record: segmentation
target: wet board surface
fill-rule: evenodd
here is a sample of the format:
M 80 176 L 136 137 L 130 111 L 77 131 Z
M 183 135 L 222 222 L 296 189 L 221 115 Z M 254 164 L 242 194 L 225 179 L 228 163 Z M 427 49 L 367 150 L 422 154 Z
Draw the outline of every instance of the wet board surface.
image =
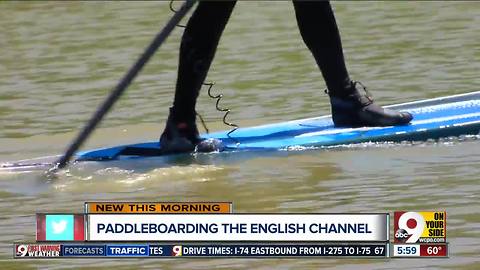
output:
M 480 131 L 480 91 L 465 94 L 399 104 L 385 107 L 410 112 L 414 118 L 410 124 L 401 126 L 346 128 L 335 128 L 330 116 L 325 116 L 251 127 L 241 128 L 227 136 L 228 131 L 217 132 L 202 135 L 203 138 L 216 138 L 222 140 L 225 145 L 225 152 L 246 151 L 266 151 L 287 149 L 291 147 L 318 147 L 351 144 L 366 142 L 384 142 L 423 141 L 445 137 L 465 135 L 477 135 Z M 158 141 L 147 142 L 96 149 L 77 153 L 76 161 L 100 161 L 130 159 L 165 155 L 160 148 Z

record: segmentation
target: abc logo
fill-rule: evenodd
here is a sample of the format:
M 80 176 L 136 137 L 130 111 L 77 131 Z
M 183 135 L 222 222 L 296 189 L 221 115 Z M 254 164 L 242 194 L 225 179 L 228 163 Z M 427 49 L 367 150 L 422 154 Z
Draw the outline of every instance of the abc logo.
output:
M 182 256 L 182 246 L 173 246 L 172 251 L 172 256 Z
M 22 257 L 26 256 L 28 250 L 28 246 L 26 245 L 16 245 L 16 256 Z
M 405 212 L 399 217 L 397 222 L 398 228 L 395 234 L 395 240 L 402 243 L 416 243 L 422 235 L 424 229 L 425 223 L 424 217 L 420 214 L 416 212 Z
M 403 243 L 407 242 L 406 241 L 411 235 L 407 233 L 407 231 L 403 229 L 398 229 L 395 234 L 395 240 L 396 238 L 399 242 Z

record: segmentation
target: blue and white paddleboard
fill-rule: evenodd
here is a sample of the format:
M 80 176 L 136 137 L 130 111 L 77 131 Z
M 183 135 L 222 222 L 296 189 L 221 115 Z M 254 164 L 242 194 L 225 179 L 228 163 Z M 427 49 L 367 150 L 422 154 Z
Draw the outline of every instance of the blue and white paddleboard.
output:
M 228 131 L 204 134 L 202 138 L 218 138 L 225 144 L 225 151 L 262 151 L 287 149 L 291 147 L 319 147 L 352 144 L 366 142 L 383 142 L 424 141 L 430 139 L 438 139 L 444 137 L 467 135 L 477 135 L 480 131 L 480 91 L 470 93 L 393 105 L 387 107 L 398 110 L 407 111 L 413 115 L 413 120 L 409 125 L 399 126 L 348 128 L 335 128 L 332 121 L 331 116 L 326 116 L 244 128 L 239 129 L 227 136 Z M 158 141 L 141 143 L 96 149 L 77 153 L 76 161 L 96 160 L 94 161 L 128 159 L 162 155 Z

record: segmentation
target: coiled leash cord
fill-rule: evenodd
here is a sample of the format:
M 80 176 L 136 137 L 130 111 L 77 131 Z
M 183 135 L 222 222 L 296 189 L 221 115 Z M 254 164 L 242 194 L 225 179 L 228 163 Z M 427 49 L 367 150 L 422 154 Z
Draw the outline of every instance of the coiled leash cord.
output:
M 231 130 L 227 133 L 227 137 L 232 140 L 237 144 L 239 144 L 239 141 L 233 137 L 230 135 L 237 130 L 239 126 L 231 122 L 227 122 L 227 117 L 231 111 L 228 107 L 220 107 L 220 102 L 223 97 L 222 93 L 215 95 L 212 94 L 212 87 L 216 84 L 214 81 L 210 82 L 205 82 L 205 81 L 201 84 L 209 87 L 207 92 L 209 97 L 216 100 L 215 107 L 217 111 L 225 113 L 222 120 L 225 125 L 231 127 Z M 197 115 L 201 121 L 202 125 L 208 135 L 209 130 L 202 116 L 196 111 L 196 115 Z M 173 6 L 174 0 L 171 0 L 169 4 L 170 10 L 175 13 L 178 12 Z M 181 24 L 177 24 L 178 27 L 185 28 L 186 26 Z

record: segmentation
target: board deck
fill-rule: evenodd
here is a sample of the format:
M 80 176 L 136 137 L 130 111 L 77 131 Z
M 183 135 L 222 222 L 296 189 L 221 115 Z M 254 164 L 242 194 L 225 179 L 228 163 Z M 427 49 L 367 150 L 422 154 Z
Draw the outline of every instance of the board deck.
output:
M 413 116 L 413 120 L 409 125 L 381 127 L 335 128 L 332 121 L 331 116 L 325 116 L 251 127 L 241 128 L 232 133 L 231 138 L 227 136 L 228 131 L 217 132 L 202 135 L 203 138 L 216 138 L 222 140 L 226 147 L 224 151 L 262 151 L 287 149 L 291 147 L 320 147 L 370 142 L 424 141 L 430 139 L 438 139 L 444 137 L 467 135 L 477 135 L 480 131 L 480 91 L 470 93 L 386 106 L 390 108 L 410 112 Z M 76 161 L 96 160 L 94 161 L 128 159 L 162 155 L 158 141 L 154 141 L 90 150 L 77 153 Z

